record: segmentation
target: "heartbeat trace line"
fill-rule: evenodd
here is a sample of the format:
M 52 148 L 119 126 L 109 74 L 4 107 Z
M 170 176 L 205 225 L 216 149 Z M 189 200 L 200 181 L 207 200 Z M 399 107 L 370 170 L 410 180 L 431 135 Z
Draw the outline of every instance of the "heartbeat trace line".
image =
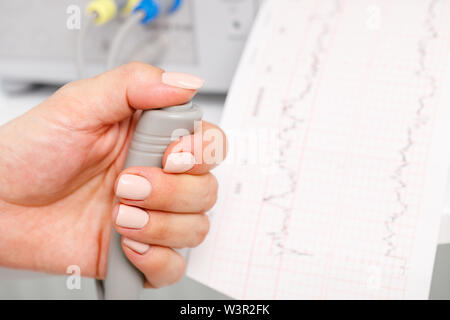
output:
M 277 163 L 280 171 L 284 172 L 288 179 L 288 190 L 281 193 L 269 195 L 263 198 L 264 202 L 272 206 L 278 207 L 283 213 L 282 224 L 279 230 L 268 233 L 274 244 L 279 250 L 278 255 L 282 255 L 288 253 L 299 256 L 313 256 L 312 253 L 301 251 L 291 248 L 287 248 L 284 243 L 286 233 L 287 235 L 289 221 L 292 214 L 292 208 L 275 203 L 276 200 L 285 199 L 289 196 L 294 194 L 298 181 L 296 181 L 297 175 L 296 170 L 291 168 L 287 165 L 285 156 L 288 150 L 295 146 L 296 135 L 293 136 L 289 134 L 295 133 L 299 126 L 303 124 L 305 120 L 296 116 L 297 107 L 301 107 L 306 98 L 311 94 L 317 79 L 323 56 L 327 49 L 324 43 L 330 34 L 330 23 L 340 10 L 340 0 L 335 0 L 335 7 L 332 12 L 325 16 L 311 15 L 310 20 L 320 20 L 322 24 L 320 32 L 317 39 L 316 44 L 311 53 L 311 63 L 308 72 L 305 77 L 306 83 L 297 97 L 283 102 L 282 116 L 289 124 L 278 132 L 279 146 L 279 155 Z
M 426 60 L 428 53 L 430 43 L 438 37 L 437 29 L 434 25 L 435 15 L 435 8 L 439 0 L 433 0 L 429 3 L 424 24 L 426 29 L 426 35 L 419 40 L 417 47 L 419 58 L 419 65 L 418 69 L 415 73 L 415 75 L 427 81 L 430 89 L 430 92 L 424 94 L 418 98 L 418 107 L 415 113 L 414 123 L 407 128 L 406 137 L 406 143 L 399 151 L 401 162 L 397 167 L 391 177 L 397 184 L 395 190 L 396 200 L 400 207 L 400 210 L 393 212 L 385 223 L 387 235 L 383 239 L 387 244 L 387 249 L 384 256 L 401 260 L 403 264 L 401 268 L 404 274 L 407 262 L 405 257 L 401 257 L 394 255 L 397 248 L 395 241 L 397 235 L 394 229 L 395 223 L 402 217 L 407 214 L 409 207 L 405 197 L 405 193 L 408 187 L 403 175 L 404 171 L 410 164 L 409 155 L 415 144 L 414 137 L 417 132 L 429 122 L 424 112 L 427 107 L 427 101 L 433 98 L 437 89 L 435 77 L 427 72 Z

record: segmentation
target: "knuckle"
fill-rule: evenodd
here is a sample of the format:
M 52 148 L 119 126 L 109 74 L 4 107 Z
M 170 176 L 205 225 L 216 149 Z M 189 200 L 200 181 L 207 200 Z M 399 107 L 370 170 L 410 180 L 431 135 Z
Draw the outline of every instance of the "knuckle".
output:
M 140 62 L 133 61 L 128 63 L 123 66 L 122 65 L 123 70 L 127 73 L 133 73 L 131 74 L 138 72 L 143 68 L 145 64 Z
M 165 250 L 160 252 L 158 253 L 160 254 L 152 256 L 152 260 L 149 266 L 149 268 L 148 273 L 157 276 L 163 274 L 167 269 L 170 261 L 169 250 Z
M 151 222 L 150 224 L 149 237 L 153 240 L 162 242 L 168 240 L 168 239 L 170 235 L 170 220 L 168 216 L 164 216 L 166 217 L 161 217 L 155 221 Z
M 122 66 L 121 69 L 125 74 L 134 76 L 132 77 L 135 78 L 142 78 L 141 75 L 143 75 L 148 74 L 149 70 L 151 72 L 160 72 L 163 70 L 161 69 L 156 67 L 145 63 L 136 61 L 132 61 Z
M 211 174 L 208 174 L 207 179 L 208 179 L 207 188 L 205 188 L 204 195 L 203 194 L 204 204 L 203 211 L 207 211 L 211 209 L 213 207 L 217 200 L 218 194 L 218 182 L 215 176 Z
M 180 262 L 173 268 L 175 268 L 174 273 L 174 277 L 170 284 L 172 284 L 178 282 L 184 276 L 186 269 L 187 265 L 186 260 L 182 257 L 181 256 L 179 260 Z
M 228 152 L 228 139 L 226 134 L 223 130 L 222 128 L 218 127 L 219 132 L 220 132 L 223 143 L 222 146 L 223 150 L 222 151 L 222 157 L 221 161 L 224 161 L 226 159 Z
M 150 267 L 149 266 L 148 275 L 154 275 L 150 277 L 149 282 L 153 283 L 155 287 L 159 288 L 173 284 L 179 281 L 183 276 L 185 272 L 186 268 L 186 262 L 184 258 L 180 256 L 169 248 L 164 248 L 157 257 L 154 258 Z M 153 282 L 151 278 L 155 278 Z
M 210 229 L 210 224 L 208 216 L 204 215 L 202 217 L 201 223 L 199 223 L 196 231 L 195 232 L 194 240 L 193 241 L 190 245 L 189 247 L 195 247 L 201 244 L 205 239 Z

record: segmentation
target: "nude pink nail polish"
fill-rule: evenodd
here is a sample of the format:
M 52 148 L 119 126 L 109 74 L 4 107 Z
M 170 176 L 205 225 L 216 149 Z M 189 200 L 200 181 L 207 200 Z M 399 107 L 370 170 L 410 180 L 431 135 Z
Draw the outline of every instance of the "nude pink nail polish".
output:
M 195 159 L 193 155 L 189 152 L 182 152 L 178 153 L 173 153 L 169 154 L 166 160 L 165 165 L 163 170 L 168 173 L 182 173 L 187 171 L 193 168 L 195 164 Z
M 205 81 L 205 80 L 199 77 L 189 74 L 185 73 L 173 72 L 166 72 L 162 74 L 162 82 L 167 85 L 180 88 L 196 90 L 202 87 Z
M 128 199 L 133 200 L 144 200 L 150 195 L 151 191 L 151 186 L 150 182 L 146 179 L 140 176 L 128 174 L 123 174 L 120 178 L 117 185 L 116 192 L 116 196 L 120 198 Z
M 134 207 L 121 204 L 119 207 L 118 213 L 116 219 L 116 224 L 122 227 L 136 229 L 140 229 L 147 225 L 149 220 L 149 216 L 147 212 L 139 208 Z
M 140 254 L 143 254 L 149 250 L 150 246 L 147 244 L 139 242 L 133 240 L 128 238 L 124 238 L 123 241 L 124 244 L 131 249 L 136 252 Z

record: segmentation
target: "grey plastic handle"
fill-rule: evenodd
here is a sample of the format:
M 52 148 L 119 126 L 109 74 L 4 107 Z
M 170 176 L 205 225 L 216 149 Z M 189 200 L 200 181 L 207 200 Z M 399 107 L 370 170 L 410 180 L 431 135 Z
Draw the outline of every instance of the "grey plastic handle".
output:
M 194 130 L 195 122 L 201 120 L 202 116 L 201 110 L 191 102 L 187 104 L 143 112 L 139 121 L 130 146 L 124 168 L 139 166 L 162 167 L 162 158 L 167 147 L 171 142 L 182 136 L 191 134 Z M 107 276 L 104 283 L 105 295 L 105 299 L 109 300 L 124 299 L 139 299 L 142 291 L 144 278 L 142 274 L 131 264 L 122 251 L 121 241 L 121 237 L 113 228 L 111 237 L 109 250 Z

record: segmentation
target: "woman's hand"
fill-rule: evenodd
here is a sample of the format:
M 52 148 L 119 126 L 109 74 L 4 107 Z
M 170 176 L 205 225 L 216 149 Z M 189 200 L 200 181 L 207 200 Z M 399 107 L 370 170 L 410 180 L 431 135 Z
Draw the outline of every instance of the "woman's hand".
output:
M 224 150 L 213 152 L 216 162 L 205 162 L 201 155 L 194 164 L 193 136 L 184 138 L 170 145 L 164 157 L 164 168 L 136 167 L 122 171 L 128 148 L 139 114 L 136 110 L 145 110 L 187 103 L 193 97 L 203 81 L 196 77 L 181 74 L 165 73 L 160 69 L 140 63 L 132 63 L 93 78 L 70 83 L 59 90 L 51 97 L 27 113 L 0 128 L 0 265 L 53 273 L 65 273 L 68 266 L 78 264 L 84 276 L 105 278 L 111 225 L 123 236 L 123 250 L 130 261 L 145 274 L 149 286 L 158 287 L 176 282 L 184 273 L 185 261 L 173 248 L 193 247 L 201 243 L 208 231 L 209 223 L 205 213 L 216 201 L 217 181 L 209 172 L 225 154 Z M 225 138 L 221 130 L 211 124 L 203 122 L 200 139 L 210 130 L 217 133 L 207 137 L 220 135 L 221 145 Z M 120 201 L 114 205 L 115 193 Z M 209 140 L 204 146 L 208 148 Z

